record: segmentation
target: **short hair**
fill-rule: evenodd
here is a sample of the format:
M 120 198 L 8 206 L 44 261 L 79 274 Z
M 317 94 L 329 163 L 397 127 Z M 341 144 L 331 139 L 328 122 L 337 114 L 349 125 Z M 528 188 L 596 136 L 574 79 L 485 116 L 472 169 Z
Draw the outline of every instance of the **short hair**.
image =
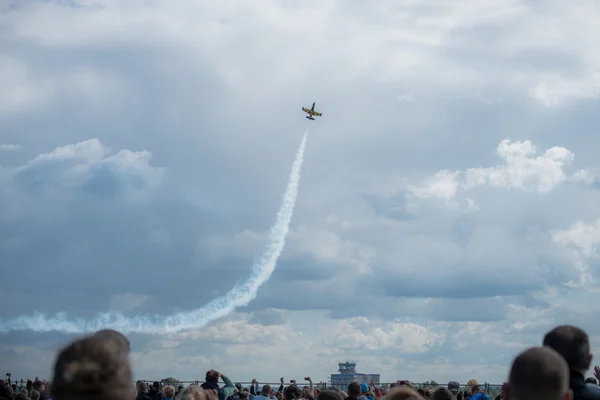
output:
M 36 390 L 32 390 L 30 394 L 30 399 L 33 400 L 38 400 L 40 397 L 40 393 Z
M 577 327 L 569 325 L 562 325 L 554 328 L 545 335 L 543 341 L 543 345 L 551 348 L 561 355 L 566 360 L 568 367 L 572 370 L 587 370 L 589 366 L 590 350 L 589 339 L 587 333 L 581 329 Z
M 94 335 L 97 337 L 102 338 L 106 340 L 114 341 L 120 349 L 124 352 L 129 353 L 131 348 L 130 343 L 126 336 L 120 332 L 112 329 L 104 329 L 97 331 Z
M 211 369 L 207 371 L 205 377 L 205 381 L 210 382 L 218 382 L 219 376 L 217 371 Z
M 131 386 L 133 376 L 127 353 L 123 353 L 117 343 L 92 335 L 75 340 L 61 350 L 56 359 L 54 367 L 54 374 L 50 390 L 50 397 L 54 400 L 76 400 L 84 397 L 89 400 L 133 400 L 134 396 Z
M 359 383 L 357 382 L 353 382 L 348 385 L 348 389 L 347 391 L 349 396 L 358 398 L 360 396 L 361 392 L 361 387 Z
M 263 396 L 267 396 L 269 395 L 271 390 L 271 386 L 268 384 L 266 384 L 262 386 L 261 393 Z
M 406 386 L 397 386 L 390 390 L 386 396 L 386 400 L 424 400 L 423 396 L 420 395 L 417 391 L 410 387 Z
M 179 392 L 177 396 L 177 400 L 206 400 L 208 396 L 206 392 L 197 385 L 191 385 Z
M 318 394 L 317 399 L 318 400 L 343 400 L 343 397 L 341 393 L 337 391 L 331 390 L 323 390 Z
M 432 396 L 432 400 L 453 400 L 453 395 L 452 393 L 449 389 L 441 387 L 434 391 L 434 392 Z
M 534 347 L 526 350 L 519 354 L 513 361 L 509 375 L 509 380 L 508 384 L 511 399 L 520 400 L 560 400 L 569 388 L 569 370 L 566 362 L 559 353 L 548 347 Z
M 163 390 L 166 398 L 173 398 L 175 394 L 175 389 L 173 386 L 167 385 L 169 386 L 165 386 Z
M 597 386 L 598 382 L 596 379 L 597 378 L 591 377 L 587 377 L 589 378 L 586 378 L 585 382 L 588 383 L 596 384 Z
M 284 398 L 286 400 L 290 400 L 299 399 L 302 397 L 302 393 L 299 388 L 295 385 L 290 385 L 286 387 L 285 388 L 283 392 Z

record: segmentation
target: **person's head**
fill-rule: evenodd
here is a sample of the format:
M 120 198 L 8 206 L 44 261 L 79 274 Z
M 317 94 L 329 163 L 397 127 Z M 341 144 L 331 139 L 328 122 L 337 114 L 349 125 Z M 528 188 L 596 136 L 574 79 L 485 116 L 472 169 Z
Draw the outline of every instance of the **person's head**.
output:
M 14 400 L 27 400 L 27 396 L 24 393 L 20 392 L 18 393 L 14 396 Z
M 589 378 L 586 378 L 585 382 L 588 383 L 594 384 L 596 385 L 598 384 L 598 380 L 597 382 L 596 378 L 592 377 L 587 377 Z
M 122 351 L 126 353 L 130 353 L 130 343 L 125 335 L 115 330 L 111 329 L 104 329 L 97 331 L 94 335 L 99 338 L 110 341 L 114 342 L 117 347 L 119 351 Z
M 410 387 L 406 386 L 401 386 L 397 385 L 392 389 L 390 390 L 386 396 L 386 400 L 424 400 L 423 396 L 420 395 L 417 391 Z
M 592 356 L 590 352 L 589 338 L 585 331 L 574 326 L 568 325 L 562 325 L 554 328 L 544 336 L 543 345 L 553 349 L 565 359 L 570 370 L 576 371 L 584 373 L 589 369 L 592 360 Z
M 473 396 L 474 395 L 480 393 L 482 393 L 482 389 L 480 385 L 478 384 L 474 384 L 476 385 L 473 385 L 471 391 Z
M 84 397 L 89 400 L 133 400 L 134 396 L 131 386 L 133 376 L 128 356 L 121 351 L 119 345 L 113 341 L 108 341 L 93 335 L 75 340 L 61 350 L 56 358 L 52 383 L 50 390 L 50 397 L 54 400 L 76 400 Z
M 292 384 L 286 387 L 283 392 L 284 400 L 294 400 L 299 399 L 302 397 L 302 393 L 300 389 L 299 389 L 297 385 Z
M 163 392 L 166 399 L 173 399 L 175 395 L 175 388 L 172 386 L 168 385 L 163 388 Z
M 460 390 L 460 384 L 456 381 L 450 381 L 447 386 L 447 388 L 451 393 L 453 396 L 457 396 Z
M 38 392 L 42 391 L 43 383 L 39 380 L 37 379 L 33 382 L 32 387 L 33 389 L 38 391 Z
M 279 392 L 279 390 L 276 394 L 276 396 L 277 400 L 282 400 L 284 399 L 283 392 Z
M 32 389 L 30 393 L 30 399 L 33 400 L 39 400 L 40 396 L 40 393 L 37 391 Z
M 567 363 L 562 356 L 549 347 L 534 347 L 526 350 L 518 355 L 513 362 L 509 374 L 509 379 L 508 384 L 504 387 L 504 391 L 511 400 L 572 400 L 572 393 L 569 388 L 569 382 L 570 376 Z
M 219 374 L 217 371 L 210 369 L 212 370 L 207 371 L 205 377 L 205 381 L 208 382 L 218 382 L 219 378 Z
M 433 392 L 432 396 L 432 400 L 452 400 L 454 399 L 453 394 L 449 389 L 445 388 L 439 388 Z
M 353 382 L 349 384 L 347 390 L 348 396 L 357 398 L 360 396 L 361 392 L 361 385 L 357 382 Z
M 180 391 L 177 396 L 177 400 L 209 400 L 209 395 L 208 397 L 206 392 L 197 385 L 191 385 L 186 388 Z M 207 392 L 212 392 L 211 390 Z
M 339 391 L 329 390 L 324 390 L 320 392 L 319 392 L 318 396 L 316 400 L 343 400 L 343 397 Z
M 361 383 L 360 386 L 362 395 L 363 394 L 369 393 L 369 386 L 365 383 Z
M 139 380 L 137 381 L 136 382 L 136 389 L 137 393 L 144 393 L 147 391 L 147 387 L 145 383 L 143 381 Z
M 270 385 L 269 384 L 265 384 L 264 386 L 263 384 L 261 391 L 261 395 L 265 396 L 269 396 L 269 393 L 270 395 L 272 389 Z

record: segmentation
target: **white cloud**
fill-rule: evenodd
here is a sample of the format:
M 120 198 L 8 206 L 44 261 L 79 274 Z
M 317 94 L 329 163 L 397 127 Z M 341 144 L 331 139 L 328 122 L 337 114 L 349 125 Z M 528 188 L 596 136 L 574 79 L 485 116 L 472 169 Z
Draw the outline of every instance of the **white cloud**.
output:
M 456 171 L 442 170 L 427 178 L 418 186 L 409 186 L 410 193 L 416 197 L 426 199 L 435 198 L 443 200 L 450 205 L 460 189 L 467 191 L 482 186 L 487 186 L 503 189 L 515 189 L 527 192 L 548 193 L 557 186 L 568 181 L 589 183 L 593 182 L 593 176 L 586 170 L 577 171 L 570 178 L 565 171 L 565 167 L 570 165 L 574 159 L 574 154 L 566 148 L 557 146 L 547 149 L 542 155 L 537 155 L 537 149 L 530 140 L 512 142 L 506 139 L 501 141 L 496 150 L 497 155 L 504 161 L 504 165 L 485 168 L 469 168 L 464 171 Z M 473 199 L 467 198 L 467 209 L 474 210 L 478 208 Z
M 372 325 L 367 318 L 362 317 L 359 317 L 343 321 L 337 327 L 337 333 L 332 339 L 331 344 L 345 348 L 353 348 L 371 350 L 385 350 L 392 349 L 400 351 L 403 353 L 421 353 L 429 351 L 435 346 L 443 343 L 444 336 L 423 326 L 412 323 L 390 322 L 383 324 Z
M 456 196 L 459 186 L 457 179 L 459 172 L 457 171 L 454 172 L 446 170 L 436 172 L 433 176 L 426 178 L 424 182 L 419 186 L 415 187 L 413 186 L 409 187 L 412 193 L 417 197 L 428 199 L 433 198 L 447 201 L 452 199 Z

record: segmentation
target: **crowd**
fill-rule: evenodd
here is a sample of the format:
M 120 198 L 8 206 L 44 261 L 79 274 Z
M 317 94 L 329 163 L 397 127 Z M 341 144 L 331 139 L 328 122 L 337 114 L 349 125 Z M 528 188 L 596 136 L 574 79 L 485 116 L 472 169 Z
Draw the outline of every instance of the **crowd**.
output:
M 45 381 L 38 379 L 17 383 L 12 381 L 10 373 L 0 383 L 0 400 L 248 400 L 486 400 L 492 400 L 482 387 L 475 384 L 466 390 L 461 390 L 461 385 L 455 381 L 449 382 L 447 386 L 433 389 L 415 388 L 408 380 L 400 380 L 386 388 L 376 386 L 374 382 L 368 384 L 355 382 L 342 389 L 333 387 L 325 388 L 315 388 L 310 377 L 305 378 L 310 385 L 302 387 L 293 380 L 286 386 L 282 377 L 277 391 L 268 384 L 260 385 L 255 378 L 248 388 L 238 383 L 234 384 L 229 377 L 213 369 L 206 372 L 204 382 L 187 385 L 173 385 L 168 381 L 148 383 L 137 381 L 133 387 L 133 375 L 129 359 L 130 343 L 126 337 L 117 331 L 106 329 L 77 339 L 61 350 L 55 359 L 52 381 Z M 508 379 L 495 399 L 510 400 L 600 400 L 600 388 L 596 379 L 600 379 L 600 368 L 595 367 L 593 372 L 596 377 L 585 378 L 592 361 L 589 338 L 585 331 L 573 326 L 563 325 L 550 330 L 544 337 L 540 346 L 527 349 L 516 356 L 507 375 Z

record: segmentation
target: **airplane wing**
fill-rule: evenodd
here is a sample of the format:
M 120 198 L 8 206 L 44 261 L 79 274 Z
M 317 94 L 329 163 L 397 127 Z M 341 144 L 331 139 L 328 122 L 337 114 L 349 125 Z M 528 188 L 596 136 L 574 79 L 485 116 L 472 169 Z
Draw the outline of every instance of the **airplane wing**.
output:
M 313 102 L 312 106 L 311 111 L 314 111 L 315 106 L 315 102 Z
M 313 110 L 313 115 L 317 116 L 321 116 L 323 114 L 315 111 L 314 112 Z
M 310 113 L 311 110 L 304 107 L 302 107 L 302 111 L 309 113 Z

